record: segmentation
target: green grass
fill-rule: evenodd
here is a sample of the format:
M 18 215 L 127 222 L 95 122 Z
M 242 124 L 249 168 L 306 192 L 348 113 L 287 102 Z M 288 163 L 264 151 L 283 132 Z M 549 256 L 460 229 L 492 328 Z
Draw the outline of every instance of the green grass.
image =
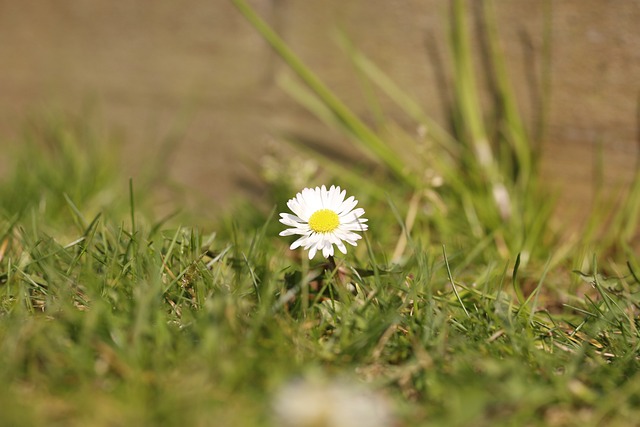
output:
M 215 224 L 198 224 L 198 212 L 185 212 L 160 220 L 153 211 L 152 180 L 131 181 L 120 174 L 110 137 L 97 133 L 85 118 L 40 120 L 28 126 L 21 148 L 12 153 L 14 166 L 0 183 L 0 418 L 0 426 L 106 426 L 152 425 L 277 426 L 273 406 L 284 386 L 299 378 L 348 381 L 384 396 L 400 426 L 517 426 L 634 425 L 640 415 L 639 306 L 640 264 L 634 248 L 640 191 L 637 184 L 620 204 L 606 207 L 616 214 L 605 224 L 608 212 L 598 213 L 585 229 L 583 242 L 565 242 L 549 224 L 552 206 L 538 178 L 535 145 L 527 135 L 503 76 L 493 115 L 479 113 L 469 69 L 458 69 L 450 128 L 437 127 L 412 99 L 343 37 L 340 44 L 371 85 L 394 100 L 419 125 L 426 126 L 425 152 L 410 153 L 415 164 L 395 154 L 387 140 L 414 142 L 417 138 L 385 118 L 378 128 L 363 121 L 339 100 L 240 0 L 236 2 L 301 77 L 301 81 L 284 82 L 285 88 L 330 125 L 341 129 L 376 165 L 335 163 L 301 145 L 301 159 L 313 158 L 320 167 L 309 172 L 308 185 L 334 182 L 347 188 L 366 210 L 370 228 L 361 244 L 337 260 L 359 291 L 356 296 L 333 284 L 346 279 L 323 273 L 319 262 L 287 249 L 291 241 L 278 236 L 277 212 L 286 211 L 284 202 L 300 189 L 285 164 L 271 178 L 270 206 L 263 210 L 249 202 Z M 464 32 L 452 34 L 452 53 L 457 69 L 470 67 Z M 464 26 L 464 2 L 454 3 L 452 32 Z M 334 293 L 318 295 L 313 286 L 318 280 Z M 495 73 L 505 75 L 500 57 L 494 57 Z
M 63 171 L 56 164 L 40 162 L 36 143 L 16 157 L 16 166 L 31 161 L 39 166 L 33 177 L 17 167 L 3 180 L 0 225 L 0 366 L 2 425 L 257 425 L 272 425 L 272 403 L 281 387 L 297 377 L 349 378 L 387 396 L 401 425 L 627 425 L 637 420 L 640 395 L 638 363 L 638 261 L 634 256 L 598 267 L 597 259 L 573 253 L 563 258 L 589 263 L 583 275 L 572 274 L 565 268 L 530 262 L 526 268 L 491 251 L 492 236 L 439 240 L 408 229 L 403 219 L 409 203 L 390 195 L 385 202 L 363 196 L 371 226 L 366 242 L 339 261 L 361 272 L 351 278 L 361 290 L 356 296 L 340 291 L 337 301 L 306 301 L 308 281 L 301 280 L 318 262 L 307 262 L 287 250 L 288 241 L 276 235 L 281 228 L 272 215 L 246 209 L 235 220 L 204 228 L 179 224 L 179 215 L 166 223 L 154 222 L 146 199 L 136 199 L 125 178 L 112 171 L 109 180 L 96 180 L 89 190 L 85 181 L 63 177 L 81 174 L 84 164 L 97 161 L 100 150 L 83 152 L 80 145 L 60 155 L 69 168 Z M 403 232 L 408 233 L 399 262 L 389 261 Z M 72 122 L 46 125 L 66 129 L 77 141 L 81 138 Z M 115 194 L 108 208 L 99 204 L 100 194 Z M 47 143 L 58 149 L 68 138 L 50 138 Z M 14 204 L 16 188 L 31 188 Z M 54 129 L 37 129 L 43 141 Z M 554 247 L 545 247 L 552 259 Z

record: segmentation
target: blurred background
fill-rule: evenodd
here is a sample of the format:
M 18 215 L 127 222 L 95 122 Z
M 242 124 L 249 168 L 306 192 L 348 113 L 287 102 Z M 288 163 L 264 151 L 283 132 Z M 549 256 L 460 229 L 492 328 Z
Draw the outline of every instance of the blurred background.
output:
M 138 0 L 125 2 L 69 0 L 0 0 L 0 147 L 4 152 L 19 139 L 27 119 L 44 111 L 76 113 L 91 109 L 101 125 L 122 140 L 123 168 L 134 177 L 142 165 L 166 161 L 166 176 L 213 206 L 225 207 L 238 196 L 260 194 L 259 163 L 271 144 L 280 144 L 278 134 L 292 134 L 335 149 L 346 143 L 343 136 L 328 129 L 281 91 L 277 80 L 290 72 L 228 0 L 194 0 L 187 2 Z M 631 181 L 638 155 L 637 104 L 640 87 L 640 1 L 566 0 L 558 3 L 536 0 L 494 1 L 500 39 L 521 111 L 529 127 L 536 126 L 540 91 L 548 87 L 548 119 L 544 138 L 542 171 L 549 186 L 562 192 L 560 209 L 576 213 L 590 203 L 598 158 L 603 160 L 602 177 L 607 188 L 620 188 Z M 325 0 L 321 1 L 251 0 L 252 5 L 319 76 L 355 110 L 366 118 L 369 110 L 355 69 L 334 38 L 339 29 L 402 88 L 410 92 L 436 121 L 444 121 L 450 77 L 448 0 Z M 470 33 L 479 37 L 477 11 L 469 7 Z M 478 44 L 476 51 L 478 73 L 482 73 L 484 53 Z M 379 100 L 389 116 L 396 114 L 391 101 Z M 543 74 L 545 51 L 550 59 L 548 81 Z M 0 168 L 12 161 L 9 155 L 0 156 Z

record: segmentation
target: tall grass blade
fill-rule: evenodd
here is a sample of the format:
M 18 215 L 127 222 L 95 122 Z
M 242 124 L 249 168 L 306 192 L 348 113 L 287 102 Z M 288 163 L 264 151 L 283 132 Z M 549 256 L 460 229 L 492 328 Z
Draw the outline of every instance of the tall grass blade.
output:
M 400 159 L 386 143 L 348 108 L 319 78 L 316 74 L 303 63 L 299 58 L 271 28 L 244 0 L 231 0 L 235 6 L 289 66 L 330 109 L 345 126 L 361 147 L 371 152 L 389 168 L 401 180 L 412 186 L 418 186 L 418 181 L 412 176 L 407 174 L 403 163 Z

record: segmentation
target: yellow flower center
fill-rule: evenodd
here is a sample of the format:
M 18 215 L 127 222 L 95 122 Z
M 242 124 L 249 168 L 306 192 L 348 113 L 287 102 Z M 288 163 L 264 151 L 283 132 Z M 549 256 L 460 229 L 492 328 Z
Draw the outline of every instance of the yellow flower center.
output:
M 334 230 L 338 227 L 340 223 L 338 214 L 333 211 L 329 209 L 322 209 L 317 211 L 312 214 L 308 221 L 310 228 L 314 231 L 318 233 L 325 233 L 330 232 Z

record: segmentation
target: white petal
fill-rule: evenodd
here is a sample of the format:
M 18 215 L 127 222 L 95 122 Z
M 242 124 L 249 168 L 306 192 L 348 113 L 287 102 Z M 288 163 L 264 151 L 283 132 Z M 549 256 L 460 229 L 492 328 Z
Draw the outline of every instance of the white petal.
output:
M 298 216 L 285 213 L 280 213 L 281 219 L 278 221 L 286 225 L 297 227 L 303 225 L 305 225 L 305 221 L 301 220 Z
M 314 246 L 318 244 L 322 237 L 318 233 L 312 232 L 308 235 L 308 236 L 307 240 L 304 245 L 304 249 L 307 250 L 312 246 Z
M 310 248 L 309 253 L 309 259 L 312 259 L 315 255 L 317 251 L 316 247 L 314 246 Z
M 340 251 L 344 254 L 346 254 L 346 247 L 340 238 L 336 234 L 332 234 L 331 238 L 331 242 L 337 246 Z
M 351 214 L 344 215 L 339 218 L 340 224 L 357 223 L 364 223 L 368 221 L 368 219 L 360 217 L 357 216 L 352 213 L 349 213 Z
M 332 185 L 327 192 L 325 208 L 333 210 L 334 207 L 333 202 L 334 197 L 335 193 L 335 186 Z
M 324 209 L 328 208 L 329 202 L 329 193 L 326 188 L 325 185 L 322 185 L 320 193 L 320 200 L 322 208 Z
M 354 233 L 349 232 L 349 233 L 345 235 L 342 239 L 344 242 L 348 243 L 353 246 L 357 246 L 357 240 L 363 238 L 359 235 Z
M 290 249 L 293 250 L 301 246 L 303 246 L 307 244 L 309 236 L 302 236 L 291 244 Z
M 330 257 L 328 256 L 333 256 L 334 252 L 333 250 L 333 246 L 329 243 L 327 246 L 326 243 L 322 250 L 323 256 L 326 258 Z
M 337 210 L 338 215 L 348 214 L 357 204 L 359 202 L 352 196 L 348 197 L 345 201 L 341 203 Z
M 352 223 L 342 224 L 338 227 L 342 230 L 347 231 L 364 231 L 368 230 L 368 228 L 367 224 L 364 224 L 356 222 L 350 222 Z
M 299 215 L 302 219 L 308 220 L 312 213 L 313 213 L 314 209 L 310 204 L 309 200 L 311 200 L 309 193 L 314 191 L 305 188 L 302 192 L 297 194 L 296 200 L 300 207 L 301 211 Z
M 306 221 L 308 218 L 304 219 L 304 213 L 305 213 L 303 208 L 300 204 L 298 200 L 299 199 L 290 199 L 287 203 L 287 205 L 292 212 L 298 217 L 302 220 Z
M 292 228 L 290 229 L 286 229 L 280 232 L 279 234 L 280 236 L 299 235 L 305 235 L 309 233 L 309 231 L 301 229 L 296 228 Z
M 341 222 L 350 222 L 364 215 L 364 209 L 360 208 L 355 209 L 349 212 L 345 212 L 340 214 L 339 215 Z
M 322 205 L 320 197 L 320 189 L 318 186 L 314 189 L 305 188 L 301 194 L 304 203 L 305 211 L 305 216 L 306 214 L 308 219 L 314 212 L 322 208 Z
M 316 250 L 320 251 L 321 250 L 322 250 L 325 245 L 325 236 L 323 235 L 319 235 L 319 239 L 317 241 L 314 246 L 315 246 Z
M 334 198 L 332 202 L 332 209 L 337 212 L 340 206 L 343 202 L 346 195 L 346 191 L 344 190 L 340 191 L 340 187 L 336 187 L 336 190 L 334 194 Z

